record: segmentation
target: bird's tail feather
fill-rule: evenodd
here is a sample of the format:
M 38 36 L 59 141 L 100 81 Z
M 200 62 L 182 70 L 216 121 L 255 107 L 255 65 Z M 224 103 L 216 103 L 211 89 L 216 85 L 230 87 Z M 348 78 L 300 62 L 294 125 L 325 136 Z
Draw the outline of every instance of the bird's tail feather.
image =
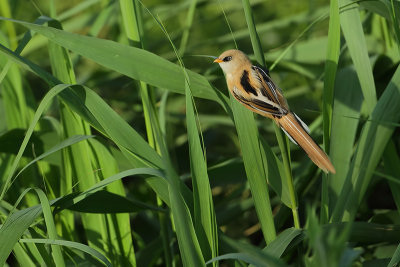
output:
M 304 126 L 305 124 L 293 113 L 288 113 L 288 114 L 279 118 L 275 118 L 275 120 L 292 141 L 302 147 L 303 149 L 308 155 L 313 162 L 326 173 L 330 172 L 334 174 L 336 171 L 329 158 L 325 153 L 319 146 L 311 137 L 308 133 L 308 128 Z

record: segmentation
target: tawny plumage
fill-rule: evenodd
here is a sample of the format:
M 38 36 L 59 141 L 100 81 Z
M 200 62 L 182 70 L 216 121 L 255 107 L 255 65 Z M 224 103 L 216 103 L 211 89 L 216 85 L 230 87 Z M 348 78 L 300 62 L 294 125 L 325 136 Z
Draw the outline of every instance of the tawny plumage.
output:
M 242 52 L 238 50 L 228 50 L 221 54 L 214 62 L 218 63 L 224 72 L 229 90 L 235 98 L 247 108 L 263 116 L 273 119 L 282 129 L 293 142 L 301 146 L 315 164 L 325 172 L 335 173 L 335 169 L 330 161 L 329 157 L 325 153 L 311 137 L 308 132 L 308 128 L 305 123 L 301 121 L 297 115 L 290 111 L 287 102 L 279 88 L 274 84 L 269 75 L 268 71 L 253 65 L 247 56 Z

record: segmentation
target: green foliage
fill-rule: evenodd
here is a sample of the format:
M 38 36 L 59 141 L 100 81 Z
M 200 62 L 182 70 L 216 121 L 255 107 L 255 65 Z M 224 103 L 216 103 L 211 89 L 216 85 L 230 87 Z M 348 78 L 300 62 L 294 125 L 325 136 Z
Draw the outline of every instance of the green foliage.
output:
M 393 0 L 361 1 L 340 0 L 290 1 L 212 1 L 204 0 L 172 1 L 62 1 L 42 0 L 29 2 L 0 0 L 0 178 L 0 265 L 38 266 L 102 265 L 109 266 L 298 266 L 393 266 L 399 264 L 400 216 L 399 136 L 400 108 L 400 4 Z M 228 95 L 223 74 L 209 57 L 235 47 L 242 50 L 258 63 L 271 68 L 271 76 L 282 89 L 293 111 L 310 124 L 311 136 L 328 152 L 337 171 L 334 175 L 323 175 L 300 148 L 292 144 L 271 121 L 253 114 Z

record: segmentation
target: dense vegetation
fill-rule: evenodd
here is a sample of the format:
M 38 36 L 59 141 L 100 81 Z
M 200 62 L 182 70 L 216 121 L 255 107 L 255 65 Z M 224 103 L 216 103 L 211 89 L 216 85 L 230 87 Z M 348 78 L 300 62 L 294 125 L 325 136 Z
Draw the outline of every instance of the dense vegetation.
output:
M 243 266 L 250 264 L 257 266 L 394 266 L 400 262 L 400 161 L 399 153 L 400 75 L 398 64 L 400 57 L 400 3 L 396 0 L 352 1 L 348 0 L 268 1 L 197 0 L 177 1 L 102 0 L 68 1 L 42 0 L 35 1 L 3 0 L 0 4 L 0 240 L 0 265 L 39 266 L 93 265 L 122 266 Z M 299 147 L 291 143 L 272 121 L 250 112 L 229 96 L 221 69 L 210 58 L 230 48 L 238 48 L 248 54 L 254 62 L 269 68 L 272 78 L 281 88 L 291 108 L 310 126 L 311 134 L 329 155 L 337 171 L 335 175 L 323 174 Z

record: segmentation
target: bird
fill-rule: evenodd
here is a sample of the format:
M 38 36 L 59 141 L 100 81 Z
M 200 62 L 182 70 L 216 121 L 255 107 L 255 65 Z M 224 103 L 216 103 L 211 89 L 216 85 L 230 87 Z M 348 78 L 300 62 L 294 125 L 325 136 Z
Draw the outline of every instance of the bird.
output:
M 331 173 L 335 175 L 336 171 L 329 158 L 316 142 L 312 138 L 309 134 L 309 128 L 295 113 L 290 110 L 286 100 L 282 93 L 281 89 L 275 85 L 270 76 L 269 71 L 261 67 L 253 65 L 247 55 L 240 50 L 232 49 L 224 52 L 214 60 L 214 63 L 218 63 L 225 75 L 228 88 L 233 97 L 248 109 L 265 117 L 271 118 L 285 133 L 291 141 L 301 147 L 315 164 L 326 173 Z

